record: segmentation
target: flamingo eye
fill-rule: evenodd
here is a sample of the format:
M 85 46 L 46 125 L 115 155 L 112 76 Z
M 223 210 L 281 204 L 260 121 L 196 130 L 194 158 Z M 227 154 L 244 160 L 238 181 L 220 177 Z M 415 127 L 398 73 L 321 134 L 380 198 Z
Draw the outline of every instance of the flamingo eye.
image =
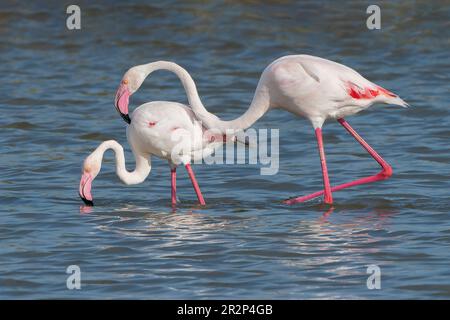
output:
M 126 85 L 127 83 L 128 85 L 128 80 L 126 79 L 125 79 L 121 82 Z

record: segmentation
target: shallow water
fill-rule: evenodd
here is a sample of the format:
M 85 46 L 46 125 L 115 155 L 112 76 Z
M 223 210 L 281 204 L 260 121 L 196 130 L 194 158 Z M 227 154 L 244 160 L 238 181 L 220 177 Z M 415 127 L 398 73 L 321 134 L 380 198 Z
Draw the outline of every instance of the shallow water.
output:
M 69 32 L 65 27 L 65 6 L 56 1 L 24 5 L 14 1 L 1 1 L 0 12 L 1 135 L 0 182 L 0 298 L 353 298 L 450 298 L 449 144 L 449 26 L 450 8 L 447 1 L 382 2 L 382 30 L 370 31 L 365 27 L 367 2 L 272 1 L 258 7 L 254 1 L 231 1 L 153 4 L 104 2 L 101 6 L 78 0 L 82 13 L 82 30 Z M 276 57 L 296 53 L 314 54 L 347 64 L 375 82 L 401 95 L 412 107 L 408 109 L 380 105 L 347 120 L 393 166 L 394 176 L 389 180 L 336 193 L 333 209 L 316 200 L 292 206 L 282 205 L 281 200 L 321 189 L 321 175 L 313 130 L 308 122 L 281 111 L 273 111 L 260 120 L 254 127 L 280 129 L 280 167 L 277 176 L 260 176 L 260 165 L 199 165 L 193 166 L 208 204 L 205 209 L 196 205 L 195 196 L 184 170 L 179 170 L 178 186 L 181 203 L 175 213 L 170 206 L 169 168 L 163 160 L 154 160 L 152 173 L 143 185 L 124 187 L 114 173 L 112 154 L 108 154 L 102 172 L 93 185 L 96 207 L 85 209 L 77 195 L 82 159 L 103 140 L 115 139 L 125 146 L 129 169 L 134 165 L 125 134 L 125 124 L 113 108 L 114 93 L 124 71 L 131 66 L 161 59 L 176 61 L 188 69 L 196 81 L 205 106 L 227 120 L 244 112 L 252 97 L 261 70 Z M 338 124 L 329 122 L 323 130 L 332 184 L 374 173 L 378 166 Z M 152 75 L 131 101 L 132 108 L 149 100 L 172 100 L 186 102 L 185 93 L 175 76 L 161 72 Z M 66 289 L 66 267 L 78 264 L 82 273 L 81 290 Z M 381 268 L 381 290 L 368 290 L 366 268 L 373 263 Z

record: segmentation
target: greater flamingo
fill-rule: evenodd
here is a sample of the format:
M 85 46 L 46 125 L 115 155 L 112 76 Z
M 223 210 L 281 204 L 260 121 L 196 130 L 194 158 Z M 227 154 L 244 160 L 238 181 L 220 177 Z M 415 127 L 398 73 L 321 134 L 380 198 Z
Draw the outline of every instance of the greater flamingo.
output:
M 206 130 L 196 118 L 191 109 L 185 105 L 173 102 L 159 101 L 154 101 L 142 105 L 133 112 L 131 125 L 127 126 L 127 138 L 136 160 L 136 166 L 133 172 L 126 171 L 124 152 L 122 147 L 117 141 L 111 140 L 103 142 L 85 159 L 82 170 L 82 174 L 79 186 L 79 194 L 82 200 L 88 205 L 93 205 L 93 200 L 91 192 L 91 184 L 100 171 L 103 157 L 105 152 L 111 148 L 115 153 L 116 165 L 116 172 L 121 181 L 127 185 L 138 184 L 144 181 L 151 171 L 151 159 L 152 155 L 168 160 L 171 170 L 171 195 L 172 205 L 176 205 L 176 166 L 181 163 L 185 166 L 200 204 L 205 205 L 204 199 L 190 164 L 191 161 L 195 161 L 211 154 L 215 148 L 223 144 L 225 136 L 221 134 L 215 135 L 210 131 Z
M 376 103 L 392 104 L 407 107 L 407 103 L 393 93 L 371 82 L 349 67 L 326 59 L 308 55 L 290 55 L 279 58 L 266 67 L 261 76 L 252 101 L 247 111 L 242 115 L 234 120 L 224 121 L 206 110 L 201 101 L 194 82 L 187 71 L 175 63 L 164 61 L 160 61 L 134 67 L 126 72 L 116 94 L 115 106 L 125 121 L 129 122 L 128 111 L 129 98 L 141 85 L 145 78 L 153 72 L 161 69 L 170 71 L 176 74 L 181 81 L 187 94 L 189 103 L 197 118 L 208 128 L 213 128 L 223 132 L 227 130 L 242 130 L 248 128 L 267 112 L 271 108 L 279 108 L 284 109 L 296 115 L 305 117 L 310 120 L 315 131 L 322 170 L 324 190 L 319 191 L 305 196 L 284 200 L 288 204 L 306 201 L 324 194 L 324 203 L 333 204 L 332 192 L 341 190 L 349 187 L 387 179 L 392 175 L 392 168 L 368 143 L 363 140 L 344 118 L 367 108 Z M 331 187 L 326 162 L 322 134 L 322 127 L 325 121 L 330 118 L 335 119 L 353 136 L 380 165 L 382 169 L 378 174 Z

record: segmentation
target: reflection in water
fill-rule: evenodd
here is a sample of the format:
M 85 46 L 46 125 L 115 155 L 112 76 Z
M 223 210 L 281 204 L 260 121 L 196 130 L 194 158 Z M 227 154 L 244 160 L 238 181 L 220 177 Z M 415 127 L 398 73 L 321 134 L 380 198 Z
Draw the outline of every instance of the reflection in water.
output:
M 82 214 L 88 214 L 92 212 L 93 208 L 92 206 L 82 205 L 81 205 L 79 209 L 81 215 Z
M 365 267 L 373 262 L 372 256 L 377 256 L 383 249 L 377 244 L 387 240 L 370 235 L 379 230 L 384 230 L 389 222 L 389 218 L 394 212 L 379 214 L 378 212 L 360 213 L 355 215 L 345 216 L 345 212 L 335 212 L 334 214 L 340 216 L 330 221 L 329 216 L 336 209 L 332 207 L 317 220 L 301 220 L 290 232 L 299 236 L 297 237 L 287 237 L 288 245 L 284 247 L 285 252 L 298 253 L 302 259 L 283 259 L 279 262 L 303 272 L 302 280 L 306 283 L 320 282 L 322 287 L 345 286 L 363 286 Z M 322 292 L 318 297 L 332 298 L 327 293 Z M 353 298 L 359 295 L 349 294 Z M 380 263 L 376 259 L 374 263 Z M 334 298 L 342 297 L 338 295 Z
M 348 281 L 351 283 L 358 280 L 364 270 L 364 266 L 373 262 L 368 256 L 379 254 L 381 249 L 376 245 L 381 241 L 386 241 L 381 238 L 375 238 L 369 234 L 380 230 L 384 230 L 394 212 L 390 211 L 347 214 L 343 211 L 334 212 L 336 218 L 330 220 L 330 214 L 336 209 L 331 207 L 319 219 L 299 219 L 286 223 L 290 225 L 283 235 L 269 227 L 260 227 L 264 219 L 274 219 L 274 216 L 260 218 L 239 216 L 241 217 L 210 215 L 196 211 L 195 208 L 182 209 L 178 213 L 164 212 L 157 212 L 145 207 L 125 207 L 114 211 L 117 217 L 103 222 L 97 229 L 103 232 L 118 234 L 129 239 L 157 242 L 157 255 L 153 248 L 152 255 L 161 259 L 175 259 L 182 258 L 191 261 L 198 261 L 199 265 L 184 264 L 183 271 L 188 272 L 215 272 L 201 263 L 202 259 L 213 259 L 223 256 L 225 265 L 229 259 L 235 264 L 245 264 L 256 258 L 274 262 L 286 267 L 300 270 L 305 274 L 301 277 L 310 281 L 330 281 L 324 278 L 327 273 L 335 281 L 353 276 L 356 280 Z M 120 215 L 132 211 L 134 217 Z M 236 234 L 242 239 L 230 241 Z M 318 272 L 318 268 L 326 270 L 325 274 Z M 278 249 L 274 251 L 269 249 L 275 245 Z M 216 250 L 211 251 L 210 246 L 216 246 Z M 235 243 L 231 246 L 226 245 L 231 242 Z M 188 246 L 190 254 L 185 250 Z
M 176 212 L 172 211 L 163 212 L 159 211 L 154 211 L 146 207 L 125 207 L 120 209 L 116 209 L 114 213 L 117 220 L 99 227 L 102 231 L 119 233 L 124 236 L 135 237 L 140 237 L 151 236 L 155 234 L 164 234 L 164 239 L 176 239 L 177 241 L 188 240 L 199 240 L 211 233 L 218 232 L 225 229 L 232 224 L 229 219 L 218 219 L 199 212 L 197 205 L 189 208 L 178 209 Z M 135 221 L 139 227 L 134 229 L 121 228 L 121 222 L 131 220 Z M 127 212 L 132 212 L 132 217 L 122 214 Z M 163 246 L 170 246 L 170 244 L 166 244 Z
M 326 222 L 328 218 L 332 213 L 334 210 L 334 206 L 330 206 L 330 208 L 326 211 L 325 212 L 321 217 L 320 220 L 322 222 Z

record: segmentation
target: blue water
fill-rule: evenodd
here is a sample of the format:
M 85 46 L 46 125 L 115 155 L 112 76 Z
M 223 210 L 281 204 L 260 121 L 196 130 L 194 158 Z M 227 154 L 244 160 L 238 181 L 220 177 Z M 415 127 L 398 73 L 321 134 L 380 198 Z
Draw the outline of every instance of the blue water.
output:
M 3 112 L 0 118 L 0 299 L 89 298 L 195 298 L 396 299 L 450 298 L 450 219 L 449 208 L 450 173 L 449 54 L 450 7 L 447 1 L 381 1 L 382 29 L 370 31 L 365 26 L 367 1 L 269 1 L 264 6 L 252 1 L 133 3 L 105 1 L 100 4 L 78 1 L 82 11 L 82 30 L 66 30 L 66 7 L 58 1 L 30 3 L 3 1 L 0 5 L 0 107 Z M 107 154 L 102 171 L 92 186 L 97 205 L 88 211 L 77 196 L 82 160 L 103 140 L 114 139 L 125 146 L 128 169 L 135 165 L 125 135 L 126 125 L 113 108 L 114 93 L 123 74 L 131 66 L 162 59 L 174 61 L 185 67 L 194 77 L 205 106 L 226 120 L 242 114 L 250 102 L 262 69 L 277 57 L 299 53 L 317 55 L 349 65 L 373 81 L 402 96 L 412 107 L 408 109 L 380 105 L 346 120 L 394 167 L 392 179 L 335 193 L 333 209 L 317 200 L 292 206 L 283 205 L 280 200 L 321 190 L 321 171 L 311 124 L 284 111 L 272 111 L 255 124 L 255 128 L 280 129 L 280 167 L 277 176 L 260 176 L 261 165 L 197 165 L 193 166 L 208 205 L 199 207 L 186 173 L 178 169 L 178 190 L 181 203 L 174 212 L 170 205 L 170 171 L 165 161 L 153 160 L 153 169 L 147 181 L 137 186 L 123 186 L 115 174 L 112 153 Z M 331 182 L 335 184 L 375 173 L 379 167 L 337 123 L 329 122 L 323 129 Z M 131 101 L 131 108 L 150 100 L 187 101 L 177 77 L 160 71 L 151 76 Z M 68 290 L 66 267 L 77 264 L 81 270 L 81 290 Z M 381 268 L 381 289 L 367 289 L 367 266 L 374 264 Z

